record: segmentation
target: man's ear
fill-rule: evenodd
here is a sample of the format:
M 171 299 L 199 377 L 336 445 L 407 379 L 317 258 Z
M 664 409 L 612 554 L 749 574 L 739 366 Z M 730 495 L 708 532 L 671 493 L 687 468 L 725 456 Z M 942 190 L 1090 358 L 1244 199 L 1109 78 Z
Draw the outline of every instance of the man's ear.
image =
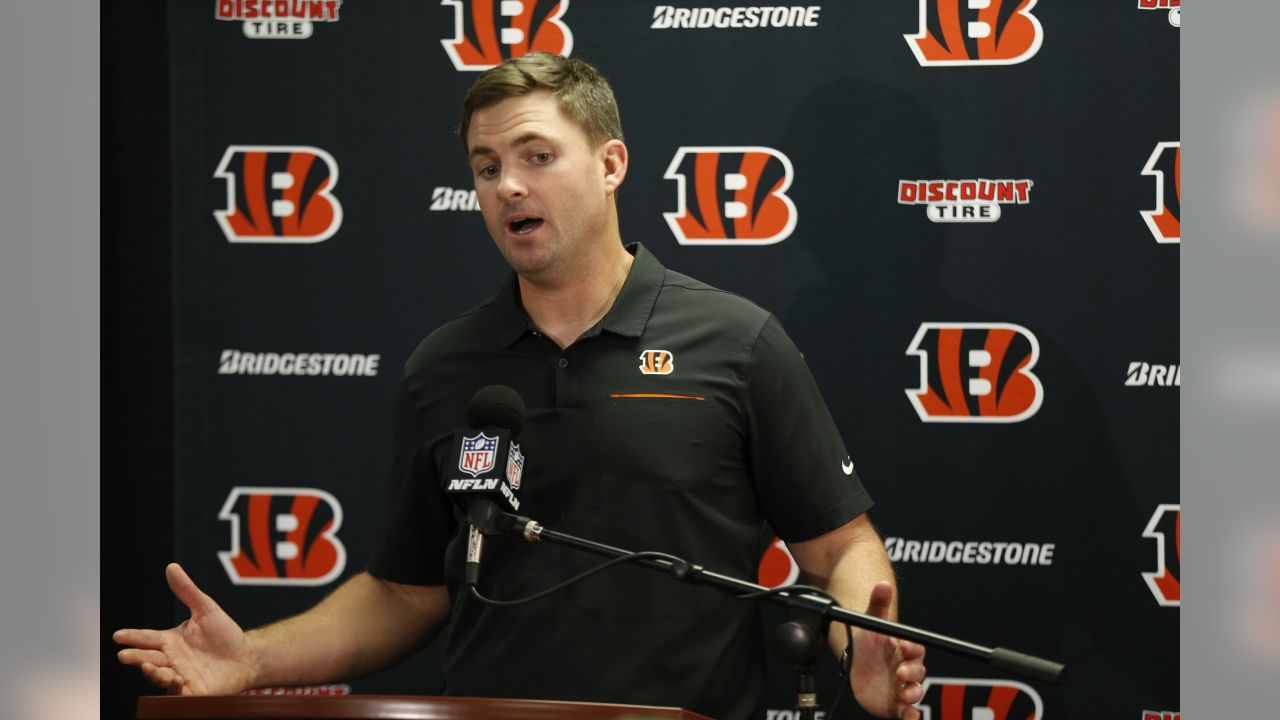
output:
M 613 195 L 625 178 L 629 160 L 628 151 L 624 143 L 617 139 L 611 139 L 602 146 L 603 155 L 604 183 L 606 194 Z

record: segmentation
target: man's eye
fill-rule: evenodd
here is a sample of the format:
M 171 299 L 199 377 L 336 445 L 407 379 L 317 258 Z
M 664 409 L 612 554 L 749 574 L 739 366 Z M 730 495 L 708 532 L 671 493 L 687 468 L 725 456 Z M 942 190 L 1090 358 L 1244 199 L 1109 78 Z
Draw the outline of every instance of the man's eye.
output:
M 532 161 L 537 164 L 544 164 L 549 163 L 552 159 L 551 153 L 547 152 L 539 152 L 541 153 L 536 153 L 531 156 Z
M 484 178 L 491 178 L 496 177 L 499 168 L 495 165 L 481 167 L 477 172 L 478 175 Z

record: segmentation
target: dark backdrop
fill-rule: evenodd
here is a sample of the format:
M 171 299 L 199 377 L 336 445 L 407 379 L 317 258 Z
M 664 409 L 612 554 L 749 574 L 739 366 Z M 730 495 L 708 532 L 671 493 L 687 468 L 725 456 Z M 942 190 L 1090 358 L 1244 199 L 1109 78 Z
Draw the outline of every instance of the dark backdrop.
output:
M 102 718 L 132 718 L 138 695 L 152 690 L 136 671 L 117 664 L 110 632 L 119 627 L 154 627 L 170 622 L 176 612 L 163 577 L 163 565 L 173 560 L 173 334 L 171 269 L 169 112 L 166 6 L 154 2 L 102 3 L 101 131 L 102 327 L 102 463 L 101 522 Z
M 1131 717 L 1177 710 L 1177 475 L 1178 245 L 1143 220 L 1163 187 L 1165 228 L 1178 217 L 1178 32 L 1166 14 L 1111 2 L 991 3 L 990 15 L 920 17 L 949 3 L 823 4 L 812 27 L 665 28 L 658 3 L 576 1 L 559 7 L 576 55 L 599 65 L 616 86 L 633 163 L 619 204 L 624 240 L 643 242 L 668 266 L 749 297 L 779 315 L 805 354 L 878 507 L 872 513 L 899 562 L 905 621 L 1062 660 L 1073 669 L 1065 686 L 1003 685 L 1045 717 Z M 498 47 L 504 20 L 454 14 L 499 3 L 342 3 L 336 16 L 282 29 L 306 38 L 261 38 L 256 18 L 217 18 L 218 3 L 171 3 L 166 27 L 156 9 L 113 8 L 104 14 L 104 188 L 107 418 L 104 448 L 104 627 L 180 620 L 163 592 L 162 564 L 175 557 L 245 625 L 255 625 L 307 607 L 364 564 L 388 458 L 390 406 L 402 363 L 422 335 L 492 293 L 504 270 L 468 200 L 469 174 L 452 131 L 463 91 L 473 78 L 442 46 L 460 16 L 472 43 Z M 912 204 L 900 187 L 984 180 L 1023 183 L 1025 202 Z M 926 704 L 936 709 L 945 685 L 984 705 L 996 672 L 935 652 Z M 353 692 L 433 692 L 440 686 L 436 648 L 394 671 L 350 684 Z M 903 37 L 924 25 L 951 43 L 942 65 L 924 65 Z M 554 5 L 531 2 L 533 47 L 565 50 L 565 34 L 544 24 Z M 320 529 L 340 511 L 345 564 L 326 561 Z M 106 701 L 128 703 L 138 680 L 109 667 Z M 317 355 L 315 374 L 281 375 L 271 365 L 296 354 Z M 771 708 L 788 708 L 790 679 L 781 666 L 771 675 Z M 1037 563 L 990 562 L 991 550 L 1012 543 Z M 999 43 L 962 39 L 970 21 L 989 22 Z M 271 535 L 277 513 L 303 518 L 296 536 Z M 946 213 L 998 214 L 994 222 L 932 222 Z M 271 498 L 267 515 L 249 519 L 249 495 Z M 744 194 L 726 190 L 724 174 L 738 172 L 751 185 Z M 728 221 L 732 201 L 744 205 L 750 220 Z M 343 372 L 355 356 L 377 372 Z M 253 569 L 219 558 L 238 549 Z M 684 206 L 699 222 L 668 223 Z

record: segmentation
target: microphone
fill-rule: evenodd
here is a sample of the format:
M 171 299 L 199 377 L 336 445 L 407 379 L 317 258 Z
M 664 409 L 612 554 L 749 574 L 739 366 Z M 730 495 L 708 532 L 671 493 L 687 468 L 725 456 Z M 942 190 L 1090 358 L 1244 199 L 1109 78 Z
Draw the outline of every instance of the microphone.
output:
M 523 426 L 525 407 L 523 400 L 515 390 L 506 386 L 492 385 L 481 389 L 470 400 L 467 410 L 468 430 L 457 434 L 453 447 L 457 463 L 445 477 L 445 492 L 466 512 L 469 524 L 467 554 L 465 568 L 465 583 L 474 586 L 477 581 L 485 534 L 500 533 L 499 522 L 506 509 L 518 513 L 521 503 L 516 493 L 520 486 L 525 462 L 524 454 L 515 439 Z
M 511 387 L 500 385 L 491 385 L 483 388 L 474 394 L 468 405 L 467 420 L 471 427 L 488 427 L 507 428 L 514 434 L 518 434 L 523 425 L 525 405 L 520 395 Z

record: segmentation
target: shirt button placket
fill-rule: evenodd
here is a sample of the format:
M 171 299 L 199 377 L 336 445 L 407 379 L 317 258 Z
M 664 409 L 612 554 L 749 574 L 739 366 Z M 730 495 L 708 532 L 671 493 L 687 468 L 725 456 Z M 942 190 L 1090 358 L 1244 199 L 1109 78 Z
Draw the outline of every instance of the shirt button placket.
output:
M 556 397 L 557 406 L 564 406 L 570 404 L 570 396 L 569 377 L 566 371 L 568 364 L 568 358 L 561 354 L 555 362 L 555 364 L 558 369 L 554 374 L 555 379 Z

